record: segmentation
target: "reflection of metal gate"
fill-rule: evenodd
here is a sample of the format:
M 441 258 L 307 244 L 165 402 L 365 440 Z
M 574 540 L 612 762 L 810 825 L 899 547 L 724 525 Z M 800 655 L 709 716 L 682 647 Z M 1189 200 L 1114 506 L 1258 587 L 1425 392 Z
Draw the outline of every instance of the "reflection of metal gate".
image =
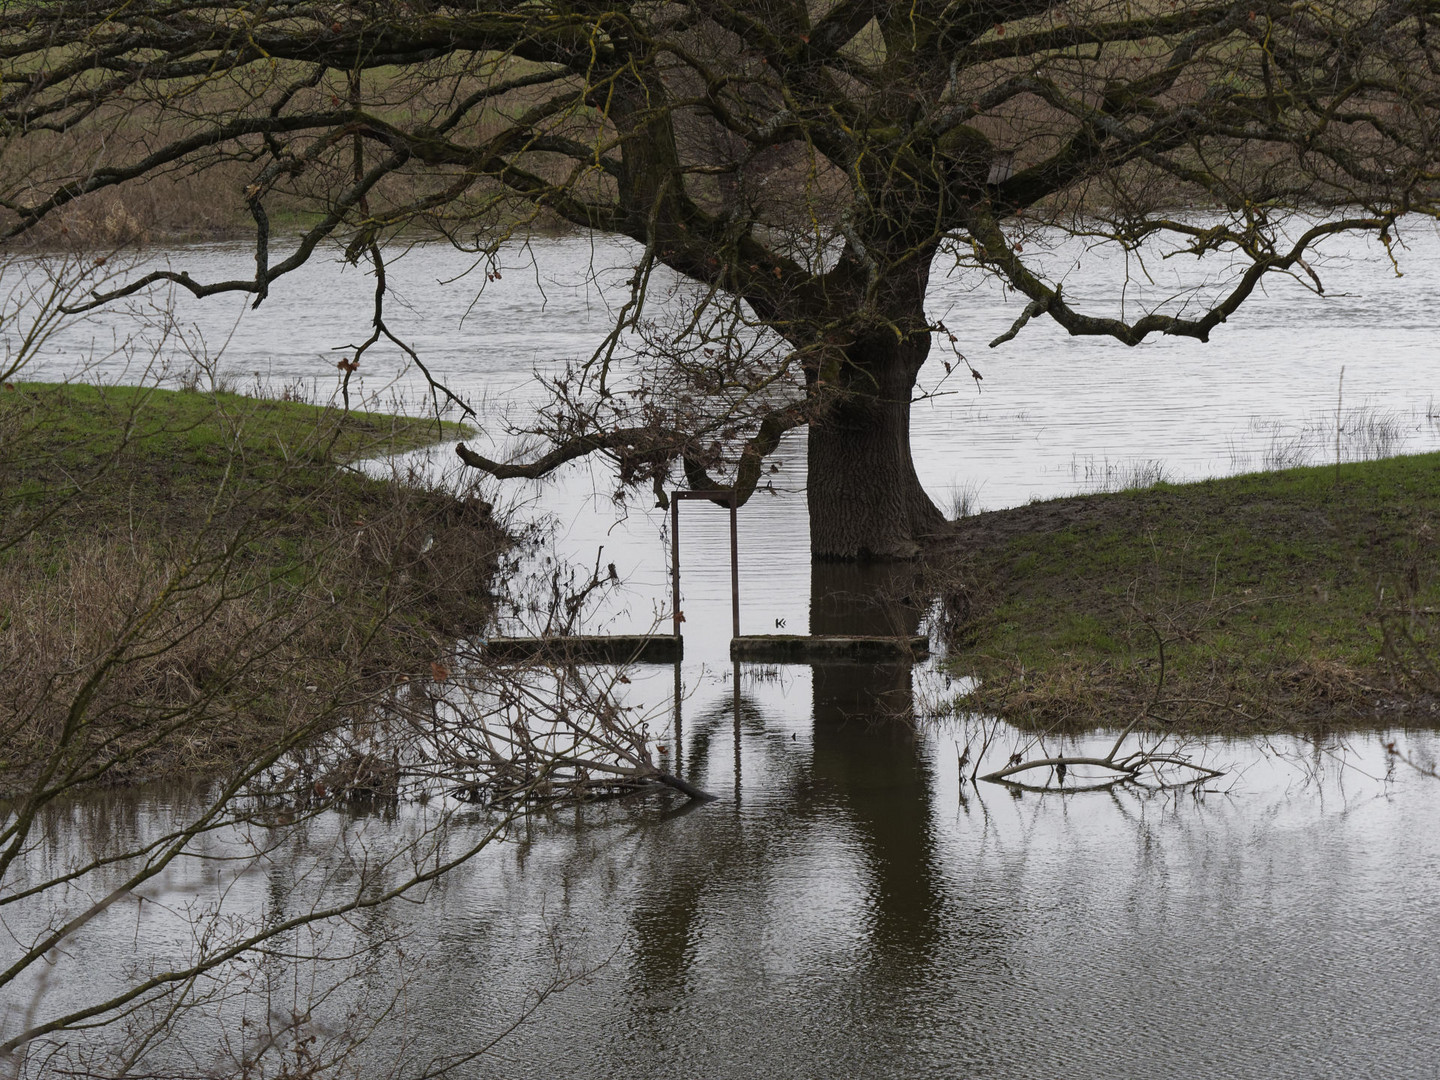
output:
M 740 635 L 738 580 L 738 538 L 737 517 L 738 499 L 735 490 L 677 490 L 671 494 L 672 602 L 673 633 L 676 638 L 681 637 L 681 622 L 683 618 L 680 606 L 679 506 L 681 500 L 696 499 L 729 505 L 729 513 L 731 589 L 732 599 L 732 638 Z

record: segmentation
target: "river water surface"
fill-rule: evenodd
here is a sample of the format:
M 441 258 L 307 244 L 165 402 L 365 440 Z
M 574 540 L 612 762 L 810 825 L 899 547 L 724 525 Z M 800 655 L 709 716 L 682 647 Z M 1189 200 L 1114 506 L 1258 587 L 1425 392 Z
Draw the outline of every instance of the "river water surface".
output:
M 733 668 L 728 660 L 729 589 L 724 512 L 691 503 L 682 528 L 687 639 L 677 710 L 671 668 L 641 668 L 628 690 L 660 716 L 676 769 L 721 798 L 685 814 L 666 798 L 589 806 L 535 819 L 455 873 L 421 905 L 392 908 L 355 936 L 403 934 L 408 963 L 402 1003 L 365 1052 L 413 1063 L 483 1043 L 510 1024 L 557 971 L 588 971 L 464 1072 L 500 1076 L 882 1077 L 1435 1076 L 1440 1053 L 1439 784 L 1386 764 L 1385 740 L 1432 761 L 1440 745 L 1431 733 L 1393 733 L 1328 740 L 1200 741 L 1184 749 L 1227 775 L 1195 789 L 1040 795 L 961 783 L 956 756 L 982 719 L 906 724 L 886 717 L 911 706 L 924 714 L 947 690 L 935 670 L 836 665 Z M 1434 313 L 1440 306 L 1440 237 L 1416 229 L 1396 278 L 1380 252 L 1355 244 L 1327 264 L 1328 298 L 1280 284 L 1203 344 L 1167 340 L 1137 349 L 1072 339 L 1039 323 L 993 354 L 984 344 L 1009 326 L 1022 306 L 984 283 L 938 279 L 930 303 L 983 377 L 916 405 L 913 440 L 919 475 L 942 503 L 958 488 L 989 509 L 1103 486 L 1154 462 L 1177 480 L 1332 456 L 1338 403 L 1345 456 L 1435 448 Z M 446 284 L 466 263 L 449 250 L 419 247 L 393 265 L 391 324 L 486 421 L 535 399 L 531 373 L 587 356 L 609 324 L 629 251 L 564 237 L 508 253 L 500 282 Z M 261 310 L 241 316 L 238 302 L 178 303 L 235 380 L 327 392 L 337 346 L 365 337 L 371 281 L 358 271 L 321 262 L 277 286 Z M 834 599 L 869 592 L 864 574 L 809 566 L 802 438 L 782 445 L 774 490 L 740 511 L 742 631 L 824 629 L 867 617 Z M 613 480 L 597 464 L 506 493 L 555 523 L 555 552 L 583 564 L 615 560 L 624 583 L 587 629 L 645 629 L 668 612 L 665 514 L 612 502 Z M 125 910 L 68 962 L 113 971 L 177 931 L 172 913 L 208 888 L 199 862 L 158 884 L 151 914 Z M 139 834 L 162 827 L 184 799 L 163 791 L 55 816 L 56 849 L 79 842 L 93 817 L 122 818 Z M 98 317 L 57 344 L 28 375 L 65 376 L 116 326 Z M 234 904 L 268 913 L 294 903 L 293 867 L 276 866 L 232 891 Z M 168 254 L 197 277 L 246 275 L 245 249 L 218 245 Z M 417 377 L 369 375 L 365 389 L 413 409 L 424 407 Z M 991 757 L 1037 749 L 1034 736 L 1001 726 Z M 1115 284 L 1074 272 L 1066 293 L 1106 300 Z M 297 844 L 297 864 L 330 844 L 323 822 Z M 416 828 L 425 811 L 414 807 L 365 830 Z M 136 380 L 142 371 L 115 358 L 97 365 L 105 378 Z

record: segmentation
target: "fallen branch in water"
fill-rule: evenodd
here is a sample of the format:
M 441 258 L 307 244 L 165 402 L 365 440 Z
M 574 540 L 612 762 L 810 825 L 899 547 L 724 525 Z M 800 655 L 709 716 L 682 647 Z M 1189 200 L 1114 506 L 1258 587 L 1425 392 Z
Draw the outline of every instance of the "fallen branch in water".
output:
M 1110 769 L 1118 773 L 1115 777 L 1090 786 L 1108 787 L 1116 783 L 1136 780 L 1145 769 L 1164 765 L 1184 767 L 1195 771 L 1198 775 L 1181 783 L 1193 783 L 1199 780 L 1211 779 L 1224 775 L 1223 771 L 1200 765 L 1175 754 L 1159 754 L 1136 751 L 1122 758 L 1083 756 L 1056 756 L 1014 763 L 979 778 L 988 782 L 1015 783 L 1009 777 L 1038 768 L 1053 768 L 1059 771 L 1078 766 L 1089 766 Z
M 1120 748 L 1145 714 L 1128 724 L 1105 756 L 1064 755 L 1027 760 L 1012 759 L 1007 766 L 979 777 L 988 782 L 1017 784 L 1011 777 L 1038 768 L 1053 768 L 1062 784 L 1069 769 L 1080 765 L 1112 770 L 1117 776 L 1086 785 L 1081 789 L 1110 787 L 1117 783 L 1135 781 L 1145 770 L 1164 766 L 1183 767 L 1194 771 L 1197 775 L 1179 783 L 1188 784 L 1222 776 L 1225 772 L 1200 765 L 1178 754 L 1138 750 L 1119 757 Z

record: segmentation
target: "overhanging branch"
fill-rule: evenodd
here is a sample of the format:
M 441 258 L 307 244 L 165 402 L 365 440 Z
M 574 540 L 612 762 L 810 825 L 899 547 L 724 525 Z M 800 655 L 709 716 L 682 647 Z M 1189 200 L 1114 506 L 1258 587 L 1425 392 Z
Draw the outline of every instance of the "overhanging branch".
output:
M 499 479 L 540 479 L 565 464 L 597 452 L 643 449 L 648 453 L 668 452 L 672 457 L 679 453 L 679 439 L 673 435 L 666 437 L 651 427 L 634 427 L 577 436 L 557 445 L 547 453 L 529 464 L 500 462 L 473 451 L 463 442 L 456 446 L 456 455 L 468 466 L 482 471 Z
M 999 268 L 1009 282 L 1032 300 L 1012 327 L 989 343 L 992 349 L 1014 338 L 1027 322 L 1037 314 L 1047 313 L 1073 336 L 1106 336 L 1133 347 L 1154 333 L 1208 340 L 1209 334 L 1239 308 L 1268 272 L 1285 272 L 1302 263 L 1306 251 L 1319 239 L 1343 232 L 1370 231 L 1385 235 L 1395 222 L 1395 213 L 1376 216 L 1342 219 L 1313 226 L 1301 235 L 1287 252 L 1266 254 L 1253 250 L 1247 252 L 1253 260 L 1234 287 L 1202 316 L 1194 319 L 1156 313 L 1149 314 L 1131 323 L 1119 318 L 1089 316 L 1076 311 L 1063 299 L 1061 286 L 1051 287 L 1038 278 L 1012 249 L 994 219 L 972 218 L 972 233 L 984 246 L 986 260 Z

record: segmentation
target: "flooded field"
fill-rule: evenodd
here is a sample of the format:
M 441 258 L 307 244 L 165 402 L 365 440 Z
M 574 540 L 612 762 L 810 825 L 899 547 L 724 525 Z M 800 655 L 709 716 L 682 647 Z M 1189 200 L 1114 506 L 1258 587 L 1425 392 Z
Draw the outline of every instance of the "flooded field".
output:
M 248 977 L 278 1012 L 339 986 L 313 1016 L 322 1037 L 362 1002 L 392 1001 L 367 1044 L 352 1050 L 363 1075 L 419 1075 L 429 1061 L 481 1047 L 527 1016 L 462 1076 L 1076 1076 L 1429 1076 L 1440 1045 L 1431 1019 L 1440 1009 L 1440 906 L 1435 905 L 1440 784 L 1390 759 L 1385 742 L 1433 763 L 1440 741 L 1425 731 L 1334 738 L 1194 741 L 1178 748 L 1225 775 L 1197 787 L 1041 795 L 961 782 L 960 752 L 991 731 L 990 761 L 1038 749 L 1037 736 L 973 717 L 937 719 L 950 688 L 935 666 L 731 665 L 727 515 L 698 503 L 683 507 L 685 664 L 636 669 L 626 694 L 649 713 L 675 770 L 720 798 L 686 813 L 671 795 L 569 809 L 527 820 L 412 903 L 337 921 L 324 939 L 263 960 Z M 1337 408 L 1345 457 L 1436 448 L 1434 318 L 1440 291 L 1440 237 L 1417 230 L 1396 279 L 1378 251 L 1357 246 L 1327 267 L 1328 298 L 1277 285 L 1205 344 L 1167 340 L 1137 348 L 1073 339 L 1039 323 L 995 353 L 984 345 L 1013 322 L 1020 305 L 979 283 L 937 280 L 931 305 L 985 379 L 944 386 L 914 409 L 913 444 L 919 475 L 942 505 L 956 496 L 986 510 L 1119 484 L 1157 470 L 1174 480 L 1334 458 Z M 452 389 L 473 401 L 486 427 L 536 401 L 531 373 L 588 356 L 613 313 L 614 285 L 628 274 L 624 247 L 572 239 L 538 241 L 504 259 L 504 275 L 476 298 L 461 255 L 420 246 L 392 265 L 393 325 Z M 429 827 L 441 810 L 428 804 L 381 815 L 328 815 L 274 849 L 242 833 L 211 836 L 140 893 L 113 903 L 25 1000 L 0 1009 L 3 1032 L 100 991 L 142 959 L 184 954 L 187 910 L 204 904 L 264 923 L 314 903 L 366 846 Z M 334 348 L 364 336 L 369 279 L 352 268 L 317 262 L 249 314 L 230 301 L 178 305 L 234 384 L 325 397 L 333 384 Z M 612 479 L 598 463 L 502 494 L 553 525 L 549 557 L 616 563 L 622 585 L 586 621 L 592 632 L 646 630 L 669 613 L 667 518 L 641 498 L 615 503 Z M 774 484 L 740 511 L 742 632 L 828 628 L 835 596 L 866 595 L 871 582 L 809 565 L 803 437 L 782 444 Z M 162 835 L 185 817 L 186 790 L 165 786 L 54 808 L 25 874 L 50 872 L 98 846 Z M 60 341 L 26 377 L 62 378 L 114 341 L 116 324 L 98 317 Z M 382 405 L 424 409 L 423 384 L 393 356 L 363 383 Z M 167 1066 L 202 1073 L 224 1058 L 224 1037 L 201 1025 L 183 1030 Z M 246 273 L 244 248 L 212 247 L 172 254 L 198 277 Z M 56 916 L 21 903 L 0 911 L 15 942 Z M 460 847 L 489 827 L 478 811 L 450 822 L 446 843 Z M 139 359 L 112 358 L 91 369 L 120 382 L 144 377 Z M 83 882 L 65 900 L 78 911 L 105 893 L 105 881 Z M 1047 745 L 1109 747 L 1113 732 Z M 348 958 L 309 966 L 294 959 L 311 950 Z M 1076 297 L 1105 288 L 1099 279 L 1066 284 Z M 449 450 L 409 463 L 448 469 Z M 171 379 L 190 362 L 182 350 L 169 357 Z

